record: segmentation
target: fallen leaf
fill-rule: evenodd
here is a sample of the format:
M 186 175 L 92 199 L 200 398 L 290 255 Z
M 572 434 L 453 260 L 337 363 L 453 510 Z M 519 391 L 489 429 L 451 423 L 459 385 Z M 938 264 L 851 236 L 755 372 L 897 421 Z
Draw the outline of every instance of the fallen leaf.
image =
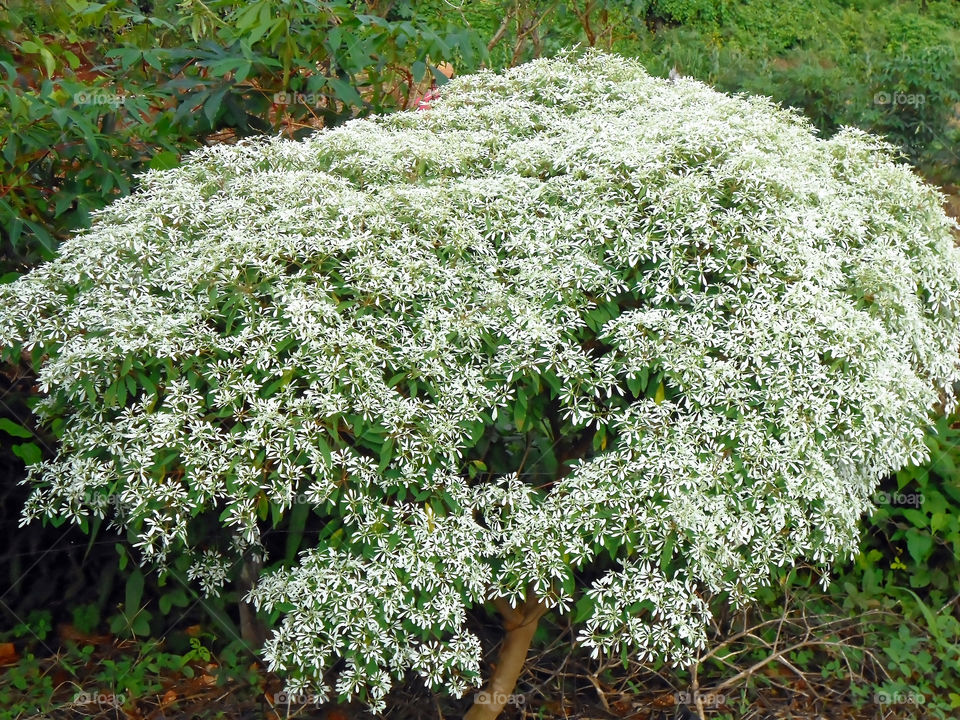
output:
M 111 642 L 111 636 L 106 634 L 95 634 L 83 633 L 70 624 L 66 623 L 60 623 L 57 627 L 59 636 L 61 640 L 96 645 L 105 644 Z
M 653 699 L 652 705 L 658 708 L 671 707 L 677 704 L 677 699 L 671 692 L 666 694 L 660 695 Z
M 11 664 L 17 662 L 19 658 L 13 643 L 0 643 L 0 664 Z

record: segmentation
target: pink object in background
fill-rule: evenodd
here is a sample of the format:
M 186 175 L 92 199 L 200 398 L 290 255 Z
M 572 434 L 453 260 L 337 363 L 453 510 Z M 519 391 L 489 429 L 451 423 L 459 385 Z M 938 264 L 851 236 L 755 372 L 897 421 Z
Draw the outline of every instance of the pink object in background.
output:
M 438 97 L 439 92 L 438 88 L 434 86 L 426 93 L 416 99 L 416 110 L 423 110 L 429 109 L 432 101 Z M 453 65 L 447 62 L 441 62 L 436 66 L 436 70 L 450 80 L 456 72 Z
M 437 88 L 433 88 L 416 100 L 416 110 L 424 110 L 429 109 L 431 102 L 439 95 L 439 91 Z

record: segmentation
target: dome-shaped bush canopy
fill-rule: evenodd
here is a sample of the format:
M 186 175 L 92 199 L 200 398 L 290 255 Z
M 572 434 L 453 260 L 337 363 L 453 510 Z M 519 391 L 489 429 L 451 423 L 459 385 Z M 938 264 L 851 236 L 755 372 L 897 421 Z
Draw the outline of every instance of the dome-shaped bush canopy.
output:
M 332 688 L 380 707 L 393 679 L 410 669 L 458 695 L 479 682 L 480 642 L 466 627 L 466 611 L 493 600 L 508 617 L 519 602 L 573 614 L 583 643 L 605 653 L 622 648 L 683 663 L 704 641 L 708 594 L 747 599 L 776 567 L 802 556 L 824 563 L 854 551 L 858 524 L 878 477 L 927 455 L 922 439 L 931 408 L 952 401 L 952 384 L 960 378 L 960 262 L 938 194 L 892 160 L 889 147 L 856 130 L 819 140 L 803 119 L 762 99 L 725 96 L 691 80 L 655 80 L 630 60 L 591 52 L 453 80 L 428 110 L 355 121 L 300 142 L 276 140 L 203 149 L 177 169 L 147 174 L 139 192 L 100 212 L 93 229 L 63 243 L 59 257 L 3 289 L 0 340 L 42 354 L 40 417 L 63 420 L 60 454 L 32 468 L 26 518 L 48 515 L 78 520 L 113 506 L 148 560 L 161 561 L 191 545 L 192 517 L 219 512 L 230 546 L 198 553 L 192 573 L 211 588 L 226 575 L 231 554 L 259 548 L 261 511 L 307 501 L 327 531 L 293 565 L 265 574 L 252 593 L 256 603 L 285 613 L 265 653 L 301 689 L 343 659 Z

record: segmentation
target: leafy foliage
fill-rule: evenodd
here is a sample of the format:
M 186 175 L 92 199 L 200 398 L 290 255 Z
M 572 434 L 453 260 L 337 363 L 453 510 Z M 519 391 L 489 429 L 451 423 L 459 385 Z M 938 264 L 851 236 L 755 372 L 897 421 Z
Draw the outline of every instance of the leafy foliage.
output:
M 171 633 L 162 641 L 112 642 L 110 638 L 93 634 L 93 627 L 82 617 L 84 608 L 77 608 L 75 625 L 59 627 L 62 641 L 58 655 L 52 658 L 37 656 L 47 643 L 53 644 L 50 613 L 35 611 L 8 636 L 27 640 L 21 657 L 4 656 L 5 671 L 0 678 L 0 720 L 13 720 L 27 716 L 68 716 L 74 714 L 132 714 L 157 710 L 182 711 L 194 718 L 209 704 L 202 701 L 203 692 L 215 693 L 219 711 L 224 707 L 223 698 L 237 691 L 250 696 L 262 695 L 265 678 L 248 664 L 249 657 L 228 651 L 214 654 L 208 646 L 216 637 L 196 626 L 187 633 Z
M 949 183 L 960 179 L 960 164 L 955 150 L 960 136 L 960 66 L 956 50 L 960 45 L 960 9 L 955 2 L 931 2 L 927 13 L 915 2 L 835 2 L 824 0 L 807 4 L 740 2 L 724 3 L 710 19 L 688 20 L 681 26 L 622 40 L 615 47 L 646 62 L 650 69 L 664 74 L 672 67 L 727 90 L 743 90 L 768 95 L 785 104 L 801 109 L 822 132 L 833 133 L 844 126 L 855 126 L 887 137 L 930 177 Z
M 443 59 L 466 69 L 482 60 L 485 49 L 476 32 L 436 15 L 414 15 L 411 3 L 394 3 L 390 9 L 362 11 L 346 0 L 328 2 L 264 0 L 254 2 L 157 0 L 148 13 L 130 0 L 103 3 L 75 0 L 68 3 L 14 3 L 0 18 L 0 187 L 0 227 L 4 228 L 2 270 L 18 269 L 51 256 L 58 242 L 72 230 L 87 226 L 90 213 L 131 190 L 134 175 L 147 169 L 172 167 L 183 152 L 200 146 L 211 133 L 228 129 L 238 137 L 283 129 L 295 137 L 352 117 L 407 106 L 421 87 L 447 79 L 435 66 Z
M 960 695 L 952 691 L 960 682 L 960 622 L 953 612 L 960 574 L 960 492 L 957 465 L 960 460 L 960 436 L 954 416 L 940 418 L 925 438 L 932 459 L 924 466 L 909 466 L 883 482 L 873 498 L 879 508 L 871 515 L 858 558 L 841 572 L 834 583 L 834 594 L 842 598 L 853 613 L 882 609 L 898 611 L 896 627 L 872 626 L 869 640 L 889 661 L 890 677 L 872 689 L 874 698 L 886 699 L 888 705 L 921 705 L 928 717 L 951 718 L 960 706 Z

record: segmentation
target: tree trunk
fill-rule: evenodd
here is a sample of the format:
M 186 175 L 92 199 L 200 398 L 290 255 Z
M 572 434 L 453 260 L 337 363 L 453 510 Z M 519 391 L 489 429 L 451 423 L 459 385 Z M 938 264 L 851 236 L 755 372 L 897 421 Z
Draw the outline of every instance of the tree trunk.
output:
M 261 562 L 248 554 L 243 560 L 237 586 L 241 596 L 238 607 L 242 640 L 247 644 L 248 648 L 255 654 L 263 647 L 267 634 L 266 628 L 257 616 L 254 607 L 250 604 L 243 601 L 243 596 L 253 588 L 259 578 L 262 566 Z
M 474 703 L 464 716 L 464 720 L 495 720 L 506 705 L 517 702 L 513 694 L 517 681 L 525 663 L 527 654 L 539 620 L 548 609 L 530 592 L 524 605 L 514 609 L 506 601 L 500 600 L 495 603 L 502 616 L 505 635 L 493 673 L 487 686 L 475 696 Z

